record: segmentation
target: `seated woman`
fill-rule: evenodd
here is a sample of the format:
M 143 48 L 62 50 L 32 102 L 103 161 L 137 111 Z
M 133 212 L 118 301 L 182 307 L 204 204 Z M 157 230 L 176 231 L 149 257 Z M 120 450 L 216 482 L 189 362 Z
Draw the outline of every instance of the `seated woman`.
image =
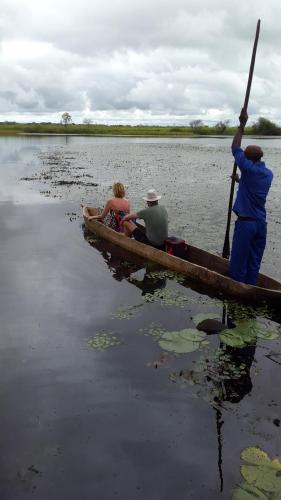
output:
M 106 225 L 115 230 L 118 231 L 122 230 L 120 223 L 121 219 L 128 213 L 130 212 L 130 206 L 129 202 L 125 197 L 125 190 L 124 185 L 120 182 L 114 183 L 112 188 L 114 196 L 107 201 L 100 215 L 90 216 L 89 215 L 88 220 L 97 219 L 103 221 Z

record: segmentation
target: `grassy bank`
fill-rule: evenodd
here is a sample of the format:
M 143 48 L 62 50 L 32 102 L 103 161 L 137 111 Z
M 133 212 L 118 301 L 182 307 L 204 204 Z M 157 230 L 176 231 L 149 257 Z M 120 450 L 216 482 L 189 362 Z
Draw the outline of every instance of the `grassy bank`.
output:
M 233 136 L 237 127 L 228 127 L 229 120 L 219 122 L 213 126 L 209 126 L 200 120 L 194 120 L 190 122 L 189 126 L 160 126 L 138 125 L 134 126 L 130 125 L 114 125 L 92 124 L 90 120 L 84 120 L 84 124 L 77 124 L 71 123 L 71 116 L 67 112 L 62 115 L 62 123 L 53 123 L 49 122 L 39 123 L 30 123 L 0 122 L 0 135 L 35 134 L 72 134 L 91 135 L 114 136 L 180 137 L 205 136 L 211 135 L 216 136 Z M 257 121 L 250 126 L 245 128 L 245 135 L 281 136 L 281 127 L 275 123 L 263 117 L 259 117 Z
M 148 126 L 140 125 L 136 126 L 124 125 L 111 125 L 93 124 L 89 125 L 79 124 L 69 124 L 66 126 L 61 124 L 47 123 L 31 123 L 25 124 L 4 122 L 0 124 L 0 135 L 36 134 L 70 134 L 116 136 L 127 136 L 172 137 L 190 137 L 198 135 L 233 135 L 235 128 L 227 128 L 223 134 L 218 132 L 215 127 L 202 126 L 195 129 L 191 127 L 173 126 Z M 250 128 L 245 133 L 251 133 Z

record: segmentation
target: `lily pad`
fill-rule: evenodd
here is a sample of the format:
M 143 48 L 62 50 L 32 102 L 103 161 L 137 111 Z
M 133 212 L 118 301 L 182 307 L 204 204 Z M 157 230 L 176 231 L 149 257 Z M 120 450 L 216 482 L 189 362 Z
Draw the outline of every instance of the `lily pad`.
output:
M 247 448 L 241 453 L 241 458 L 246 461 L 250 465 L 241 465 L 241 474 L 247 483 L 263 491 L 276 494 L 281 492 L 281 464 L 278 459 L 270 460 L 269 455 L 259 448 L 251 447 L 253 448 Z
M 232 500 L 268 500 L 268 499 L 267 495 L 266 495 L 257 488 L 245 482 L 244 482 L 236 488 L 232 496 Z
M 200 348 L 201 344 L 206 338 L 206 334 L 197 330 L 193 329 L 184 329 L 184 330 L 172 332 L 168 332 L 164 333 L 164 334 L 159 342 L 159 344 L 163 349 L 171 352 L 182 353 L 194 352 Z
M 202 322 L 209 319 L 220 319 L 220 317 L 218 313 L 201 313 L 196 315 L 192 318 L 192 319 L 194 323 L 196 326 L 200 324 Z
M 267 453 L 257 447 L 249 447 L 242 451 L 241 456 L 242 459 L 247 462 L 253 465 L 269 465 L 271 462 L 269 457 Z
M 233 347 L 241 347 L 244 345 L 254 345 L 258 337 L 267 340 L 273 340 L 279 337 L 279 332 L 267 330 L 266 326 L 253 319 L 247 320 L 236 321 L 236 327 L 232 329 L 228 329 L 223 331 L 220 335 L 222 342 Z
M 237 329 L 233 328 L 235 329 L 228 329 L 223 331 L 220 335 L 220 339 L 223 343 L 232 347 L 243 347 L 245 344 L 244 340 L 239 333 L 235 331 Z
M 274 494 L 273 495 L 271 498 L 271 500 L 281 500 L 281 490 L 278 492 L 277 492 Z
M 265 466 L 245 465 L 241 465 L 241 473 L 243 477 L 248 483 L 253 485 L 258 488 L 267 492 L 273 492 L 278 493 L 281 489 L 281 478 L 278 470 L 272 466 Z
M 276 331 L 269 331 L 263 330 L 265 331 L 259 331 L 257 334 L 258 338 L 264 339 L 267 340 L 272 340 L 276 339 L 280 336 L 278 332 Z

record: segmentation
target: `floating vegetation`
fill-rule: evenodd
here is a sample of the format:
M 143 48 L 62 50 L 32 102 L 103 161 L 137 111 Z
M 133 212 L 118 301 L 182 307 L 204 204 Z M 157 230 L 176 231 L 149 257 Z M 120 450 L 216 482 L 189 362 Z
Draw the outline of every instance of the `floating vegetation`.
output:
M 167 289 L 163 289 L 155 290 L 154 293 L 146 293 L 143 297 L 144 301 L 149 303 L 156 302 L 160 302 L 161 306 L 171 306 L 183 308 L 187 305 L 190 301 L 189 297 L 178 292 L 174 290 L 165 288 Z
M 155 340 L 159 340 L 167 330 L 164 329 L 159 325 L 155 323 L 151 323 L 150 327 L 145 329 L 139 329 L 139 332 L 144 334 L 144 336 L 150 336 L 154 338 Z
M 208 358 L 201 358 L 196 364 L 193 370 L 180 370 L 180 371 L 171 373 L 169 377 L 173 382 L 178 382 L 182 385 L 186 385 L 191 379 L 193 383 L 191 385 L 204 383 L 207 377 L 210 381 L 211 378 L 213 382 L 220 382 L 223 380 L 229 380 L 238 379 L 247 374 L 247 365 L 242 362 L 239 365 L 233 361 L 232 357 L 219 348 L 215 352 L 213 355 Z
M 122 344 L 121 343 L 121 341 L 115 336 L 113 332 L 109 332 L 101 331 L 102 332 L 97 332 L 96 335 L 87 339 L 87 345 L 93 349 L 100 351 L 103 351 L 111 347 Z
M 183 330 L 171 332 L 165 332 L 162 336 L 160 341 L 159 339 L 159 344 L 161 348 L 167 351 L 178 353 L 188 353 L 196 351 L 204 345 L 209 343 L 205 340 L 206 338 L 206 334 L 197 330 L 193 329 L 183 329 Z
M 130 306 L 126 308 L 120 308 L 115 312 L 112 314 L 112 318 L 120 320 L 129 320 L 135 317 L 138 313 L 138 309 L 144 306 L 142 305 L 144 304 L 138 304 L 136 305 Z
M 158 271 L 154 271 L 147 273 L 147 277 L 153 279 L 162 279 L 166 278 L 167 279 L 174 280 L 178 283 L 182 283 L 185 281 L 186 277 L 182 274 L 171 271 L 165 270 L 162 270 Z
M 264 304 L 259 306 L 254 307 L 249 305 L 245 305 L 234 301 L 228 301 L 227 306 L 229 315 L 232 317 L 233 321 L 235 321 L 258 317 L 256 316 L 271 318 L 272 316 L 272 308 L 268 304 Z
M 220 333 L 220 338 L 223 343 L 232 347 L 242 347 L 246 345 L 254 345 L 258 338 L 269 340 L 273 340 L 277 339 L 280 335 L 278 331 L 268 330 L 266 326 L 253 319 L 249 319 L 247 320 L 237 321 L 235 328 L 231 329 L 226 329 Z
M 241 465 L 240 470 L 242 476 L 244 480 L 234 491 L 232 496 L 232 500 L 252 500 L 256 499 L 267 500 L 281 500 L 281 464 L 278 458 L 271 460 L 267 453 L 257 447 L 249 447 L 242 451 L 241 458 L 247 463 Z
M 194 363 L 193 368 L 182 369 L 169 373 L 169 380 L 177 385 L 181 388 L 186 388 L 190 386 L 194 386 L 193 396 L 198 397 L 206 401 L 215 408 L 221 407 L 224 401 L 233 403 L 237 403 L 247 394 L 251 391 L 252 387 L 250 372 L 251 366 L 254 361 L 255 347 L 249 346 L 245 348 L 246 352 L 243 353 L 240 349 L 234 349 L 223 345 L 215 350 L 206 348 L 204 351 L 204 356 Z

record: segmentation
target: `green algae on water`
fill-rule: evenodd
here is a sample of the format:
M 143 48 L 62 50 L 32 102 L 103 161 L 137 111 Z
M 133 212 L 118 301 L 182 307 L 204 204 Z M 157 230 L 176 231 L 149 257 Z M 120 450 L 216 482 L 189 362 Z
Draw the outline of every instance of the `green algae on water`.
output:
M 138 313 L 138 309 L 144 306 L 142 305 L 144 304 L 139 304 L 131 306 L 130 306 L 126 308 L 118 308 L 116 312 L 112 313 L 112 317 L 113 319 L 122 320 L 129 320 L 134 318 Z
M 180 284 L 184 282 L 186 278 L 185 275 L 171 271 L 167 270 L 163 270 L 159 271 L 152 271 L 148 273 L 147 272 L 147 277 L 153 279 L 162 279 L 166 278 L 172 280 L 173 280 Z
M 151 323 L 149 327 L 144 329 L 139 329 L 139 332 L 143 334 L 145 336 L 150 336 L 156 340 L 159 340 L 167 330 L 166 330 L 158 324 L 153 322 L 154 323 Z
M 113 347 L 121 344 L 121 341 L 115 336 L 113 332 L 109 332 L 101 331 L 102 332 L 97 332 L 96 335 L 87 339 L 87 345 L 91 348 L 99 351 L 103 351 L 111 347 Z

